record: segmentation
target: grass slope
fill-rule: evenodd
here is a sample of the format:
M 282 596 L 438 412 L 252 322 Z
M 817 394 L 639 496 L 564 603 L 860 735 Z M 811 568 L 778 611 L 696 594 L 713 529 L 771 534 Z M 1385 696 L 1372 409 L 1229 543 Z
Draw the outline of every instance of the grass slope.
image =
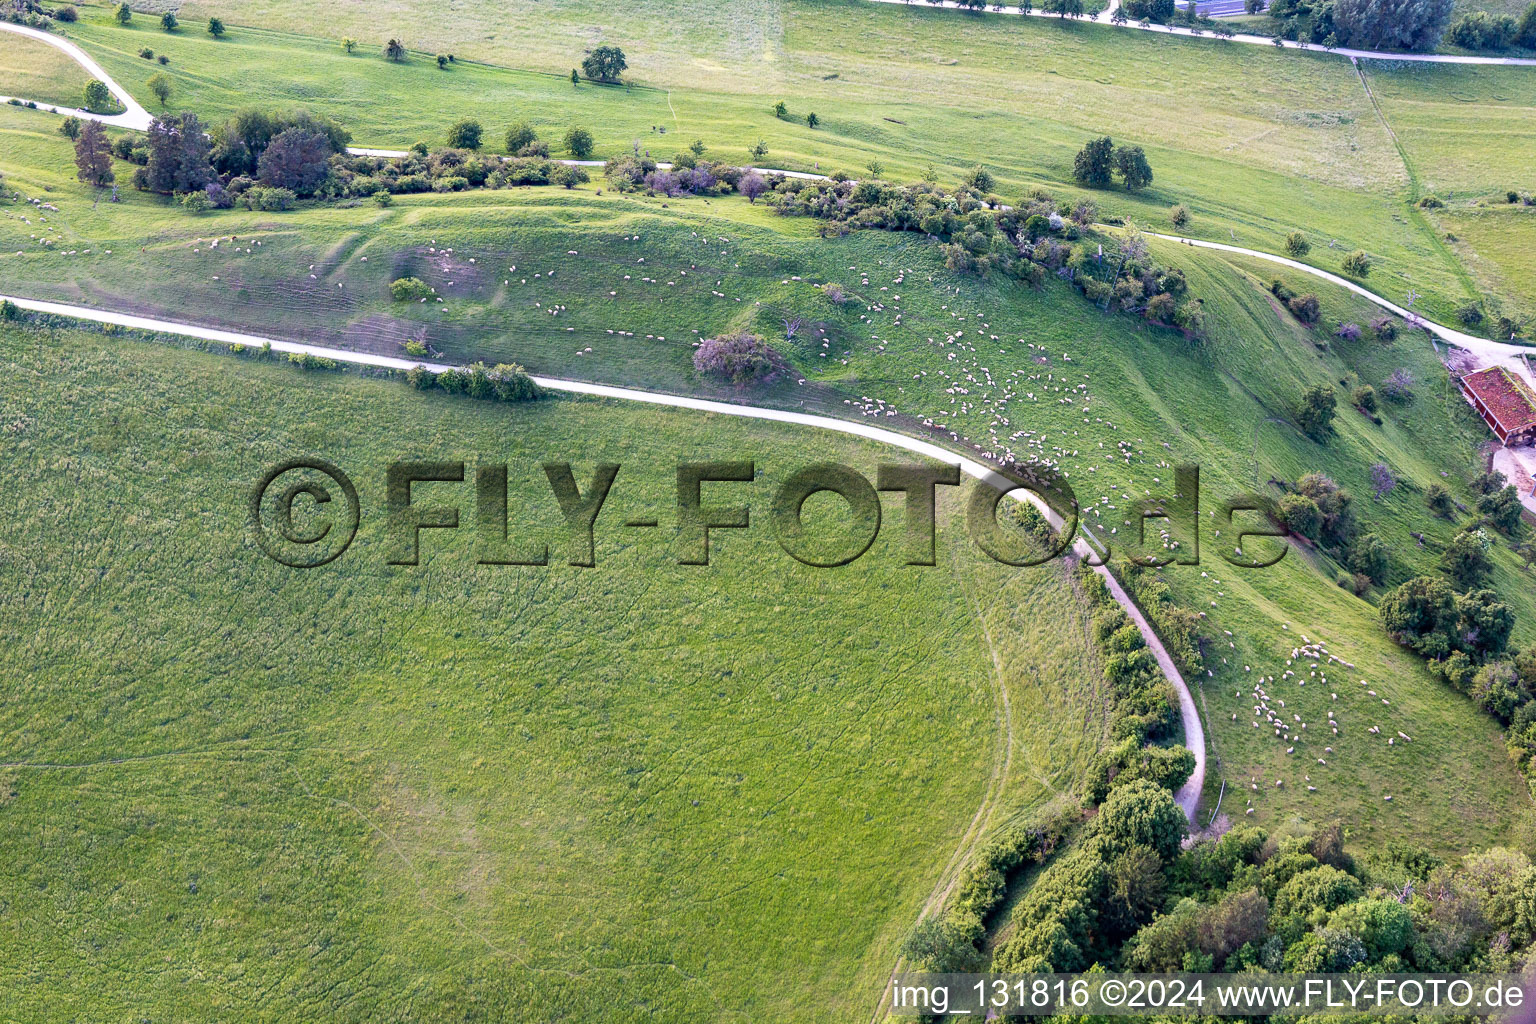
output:
M 88 77 L 74 60 L 56 48 L 30 38 L 7 32 L 0 34 L 0 94 L 50 104 L 80 107 L 83 102 L 83 93 Z
M 772 43 L 773 61 L 742 57 L 723 79 L 691 73 L 674 78 L 675 54 L 628 45 L 633 87 L 572 86 L 566 76 L 581 48 L 547 67 L 524 48 L 491 52 L 445 47 L 492 62 L 438 69 L 426 52 L 399 66 L 382 60 L 371 37 L 350 57 L 336 45 L 334 27 L 317 31 L 299 12 L 260 31 L 235 26 L 223 42 L 191 29 L 168 35 L 149 25 L 118 28 L 95 7 L 70 32 L 154 109 L 142 86 L 154 68 L 136 56 L 146 43 L 170 55 L 179 90 L 171 105 L 215 118 L 265 95 L 334 115 L 351 127 L 360 145 L 404 147 L 421 139 L 434 143 L 458 116 L 478 116 L 495 142 L 507 124 L 526 117 L 555 142 L 573 122 L 593 129 L 600 157 L 622 153 L 637 144 L 662 159 L 700 137 L 717 157 L 745 162 L 750 145 L 762 138 L 772 166 L 860 172 L 875 158 L 893 180 L 930 172 L 951 181 L 979 162 L 994 170 L 1006 196 L 1041 184 L 1063 198 L 1085 194 L 1071 180 L 1072 156 L 1087 138 L 1104 133 L 1146 147 L 1158 180 L 1137 196 L 1118 190 L 1090 193 L 1107 211 L 1166 229 L 1168 207 L 1183 202 L 1195 215 L 1188 232 L 1278 252 L 1287 233 L 1298 228 L 1312 235 L 1316 265 L 1336 272 L 1345 253 L 1363 247 L 1378 257 L 1370 285 L 1399 300 L 1411 287 L 1424 296 L 1423 308 L 1444 318 L 1473 296 L 1460 265 L 1404 207 L 1411 177 L 1350 63 L 1324 52 L 1284 52 L 1114 29 L 845 0 L 834 3 L 791 3 L 752 23 Z M 1475 162 L 1486 143 L 1468 133 L 1458 157 Z M 770 109 L 776 99 L 787 100 L 794 120 L 777 120 Z M 536 30 L 554 39 L 548 10 L 541 7 Z M 802 120 L 808 110 L 818 113 L 823 125 L 813 132 Z M 1168 131 L 1168 110 L 1181 111 L 1181 131 Z M 274 26 L 309 28 L 308 36 L 272 31 Z M 691 20 L 671 8 L 656 21 Z
M 937 569 L 903 567 L 898 503 L 873 551 L 850 568 L 811 571 L 785 556 L 766 530 L 767 494 L 789 471 L 822 458 L 869 472 L 888 450 L 806 430 L 648 408 L 556 400 L 516 409 L 416 393 L 401 383 L 322 374 L 85 334 L 0 331 L 0 413 L 7 435 L 1 642 L 11 654 L 0 732 L 0 854 L 9 866 L 0 919 L 0 985 L 21 1017 L 104 1016 L 130 1004 L 142 1015 L 230 1019 L 455 1019 L 515 1003 L 529 1018 L 850 1020 L 868 1013 L 903 935 L 949 857 L 991 826 L 1064 790 L 1102 738 L 1103 710 L 1079 602 L 1057 567 L 1022 574 L 979 559 L 944 507 Z M 552 543 L 551 568 L 476 566 L 468 485 L 417 485 L 417 501 L 462 500 L 466 530 L 425 535 L 420 568 L 385 565 L 383 468 L 402 456 L 510 462 L 514 535 Z M 323 570 L 289 571 L 260 555 L 246 532 L 246 493 L 267 465 L 313 452 L 349 470 L 362 494 L 363 526 L 351 551 Z M 755 458 L 763 476 L 750 490 L 754 528 L 715 537 L 710 568 L 678 567 L 669 539 L 617 525 L 642 512 L 672 523 L 677 460 Z M 600 458 L 624 464 L 597 530 L 597 569 L 565 567 L 562 531 L 538 462 L 571 458 L 581 479 Z M 816 499 L 810 517 L 825 527 L 836 509 Z

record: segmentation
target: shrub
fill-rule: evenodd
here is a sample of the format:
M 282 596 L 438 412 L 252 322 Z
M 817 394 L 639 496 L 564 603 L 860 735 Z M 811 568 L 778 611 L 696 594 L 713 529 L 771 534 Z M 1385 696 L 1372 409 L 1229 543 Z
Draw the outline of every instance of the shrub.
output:
M 584 160 L 590 157 L 594 148 L 594 140 L 590 131 L 582 127 L 572 127 L 566 133 L 563 139 L 564 148 L 576 159 Z
M 421 300 L 432 296 L 433 291 L 426 283 L 415 277 L 408 276 L 396 279 L 390 283 L 390 290 L 392 298 L 396 301 Z
M 249 210 L 270 211 L 282 211 L 291 209 L 296 199 L 295 193 L 288 188 L 261 186 L 247 188 L 241 195 L 241 201 Z
M 1347 341 L 1355 341 L 1359 339 L 1362 333 L 1360 327 L 1356 324 L 1350 322 L 1340 323 L 1340 325 L 1335 332 L 1336 336 Z
M 205 191 L 193 191 L 180 196 L 179 202 L 183 209 L 194 214 L 205 212 L 211 208 L 213 204 Z
M 59 126 L 59 133 L 65 137 L 74 140 L 78 139 L 81 131 L 82 123 L 80 118 L 71 115 L 64 118 Z
M 340 41 L 340 45 L 344 52 L 350 54 L 354 52 L 357 44 L 356 38 L 348 37 L 343 37 Z
M 55 10 L 53 17 L 57 20 L 67 23 L 75 23 L 78 19 L 78 10 L 73 6 L 64 6 Z
M 113 19 L 119 24 L 126 25 L 130 23 L 132 18 L 132 12 L 130 7 L 125 3 L 119 3 L 113 8 L 112 15 Z
M 164 108 L 167 104 L 174 90 L 174 83 L 167 75 L 157 73 L 150 78 L 146 84 L 151 93 L 155 96 Z
M 154 58 L 154 52 L 150 47 L 145 47 L 138 50 L 138 55 L 143 59 L 149 60 Z
M 1292 232 L 1285 238 L 1285 247 L 1288 254 L 1295 258 L 1302 258 L 1310 252 L 1311 244 L 1301 232 Z
M 1425 489 L 1425 500 L 1428 507 L 1438 515 L 1450 519 L 1454 513 L 1454 503 L 1448 488 L 1438 482 L 1433 482 Z
M 1377 396 L 1374 388 L 1369 385 L 1361 385 L 1352 391 L 1351 398 L 1354 405 L 1369 413 L 1375 413 L 1378 408 Z
M 1296 319 L 1309 326 L 1317 323 L 1321 316 L 1320 302 L 1315 294 L 1309 293 L 1291 297 L 1286 304 Z
M 392 38 L 384 44 L 383 51 L 385 58 L 391 61 L 398 62 L 404 61 L 407 56 L 407 52 L 402 41 Z
M 1188 224 L 1190 217 L 1188 209 L 1182 204 L 1178 204 L 1171 208 L 1170 213 L 1170 220 L 1173 225 L 1181 228 Z
M 1398 331 L 1397 321 L 1388 316 L 1381 316 L 1371 320 L 1370 327 L 1379 339 L 1386 341 L 1390 341 L 1396 338 Z
M 222 38 L 226 33 L 226 29 L 224 24 L 221 19 L 216 17 L 210 17 L 206 29 L 207 33 L 215 38 Z
M 755 383 L 769 379 L 775 371 L 777 353 L 761 338 L 746 332 L 742 332 L 703 340 L 694 352 L 694 366 L 699 372 L 738 385 Z
M 478 150 L 482 143 L 482 127 L 479 122 L 469 118 L 464 118 L 454 123 L 448 130 L 446 139 L 448 146 L 459 149 Z
M 1344 257 L 1341 267 L 1345 274 L 1356 277 L 1367 277 L 1372 265 L 1371 259 L 1367 253 L 1362 250 L 1355 250 Z
M 567 165 L 562 164 L 555 168 L 550 177 L 552 183 L 572 190 L 576 185 L 590 182 L 590 177 L 586 168 Z
M 163 30 L 168 32 L 172 32 L 176 30 L 178 26 L 178 20 L 173 11 L 165 11 L 160 18 L 160 24 Z
M 1479 304 L 1473 303 L 1458 309 L 1456 315 L 1463 324 L 1470 327 L 1480 324 L 1485 317 Z
M 1444 207 L 1444 202 L 1434 195 L 1430 194 L 1421 198 L 1417 204 L 1420 209 L 1440 209 Z

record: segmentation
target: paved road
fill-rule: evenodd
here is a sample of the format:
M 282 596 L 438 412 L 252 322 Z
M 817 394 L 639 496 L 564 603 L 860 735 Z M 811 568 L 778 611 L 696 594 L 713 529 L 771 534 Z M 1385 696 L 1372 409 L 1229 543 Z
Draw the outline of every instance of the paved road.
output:
M 26 36 L 56 47 L 69 55 L 93 77 L 104 82 L 125 108 L 124 113 L 116 115 L 103 115 L 70 108 L 39 104 L 41 108 L 100 121 L 105 124 L 142 131 L 147 129 L 152 118 L 149 113 L 78 45 L 54 33 L 1 21 L 0 29 Z M 0 96 L 0 104 L 12 98 Z
M 1435 336 L 1448 343 L 1471 352 L 1484 362 L 1504 365 L 1522 376 L 1536 388 L 1536 382 L 1525 360 L 1525 356 L 1536 356 L 1536 348 L 1489 340 L 1437 324 L 1345 278 L 1287 257 L 1233 245 L 1147 231 L 1149 236 L 1202 248 L 1244 255 L 1291 268 L 1328 281 L 1363 297 L 1414 324 L 1421 326 Z
M 551 390 L 808 426 L 866 438 L 950 464 L 958 463 L 966 475 L 1006 491 L 1015 485 L 990 468 L 937 445 L 867 424 L 796 412 L 657 393 L 593 383 L 535 376 L 536 383 Z M 256 347 L 269 344 L 275 352 L 308 353 L 346 363 L 403 371 L 420 364 L 438 373 L 452 366 L 272 339 L 262 336 L 52 302 L 0 295 L 25 309 L 91 321 Z M 1180 697 L 1180 711 L 1188 745 L 1195 755 L 1197 768 L 1175 797 L 1192 822 L 1203 784 L 1206 760 L 1203 730 L 1189 689 L 1154 630 L 1108 571 L 1102 566 L 1096 567 L 1117 600 L 1136 624 Z M 1030 501 L 1059 529 L 1062 519 L 1030 491 L 1012 490 L 1014 498 Z M 1083 559 L 1096 560 L 1094 550 L 1081 537 L 1074 543 L 1074 552 Z

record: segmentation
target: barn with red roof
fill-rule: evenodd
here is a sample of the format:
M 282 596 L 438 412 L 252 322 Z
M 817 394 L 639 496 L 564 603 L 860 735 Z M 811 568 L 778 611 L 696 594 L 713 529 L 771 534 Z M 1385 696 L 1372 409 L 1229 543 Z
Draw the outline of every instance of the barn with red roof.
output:
M 1460 381 L 1462 391 L 1501 442 L 1511 447 L 1536 443 L 1536 394 L 1524 380 L 1504 366 L 1492 366 L 1463 376 Z

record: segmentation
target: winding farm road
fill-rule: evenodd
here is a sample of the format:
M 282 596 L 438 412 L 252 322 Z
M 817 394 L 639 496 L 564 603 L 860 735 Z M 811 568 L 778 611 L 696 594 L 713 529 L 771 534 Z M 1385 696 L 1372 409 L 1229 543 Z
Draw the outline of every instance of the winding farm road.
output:
M 93 77 L 103 82 L 126 109 L 122 114 L 106 115 L 82 110 L 39 103 L 39 108 L 63 114 L 96 120 L 108 125 L 140 131 L 147 130 L 152 119 L 148 111 L 140 104 L 77 44 L 54 33 L 1 21 L 0 29 L 28 37 L 58 48 L 75 60 Z M 11 97 L 0 96 L 0 102 L 10 102 Z

